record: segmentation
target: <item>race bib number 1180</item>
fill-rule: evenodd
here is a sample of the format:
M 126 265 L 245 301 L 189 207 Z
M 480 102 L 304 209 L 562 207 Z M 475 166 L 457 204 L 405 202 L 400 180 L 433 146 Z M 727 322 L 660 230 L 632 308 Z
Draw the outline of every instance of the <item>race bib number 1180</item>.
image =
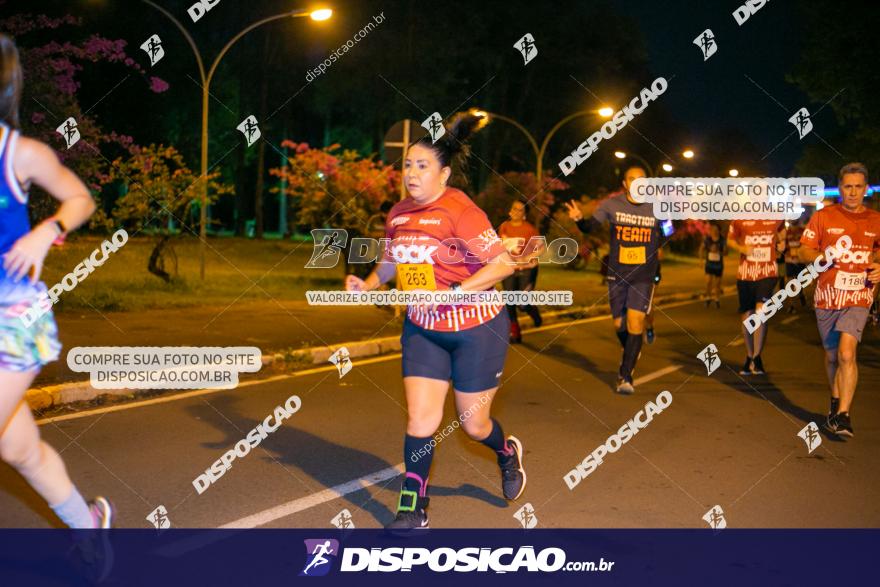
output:
M 866 275 L 864 272 L 852 273 L 838 270 L 838 271 L 835 277 L 835 283 L 834 288 L 849 291 L 857 291 L 863 289 L 865 286 L 865 279 Z

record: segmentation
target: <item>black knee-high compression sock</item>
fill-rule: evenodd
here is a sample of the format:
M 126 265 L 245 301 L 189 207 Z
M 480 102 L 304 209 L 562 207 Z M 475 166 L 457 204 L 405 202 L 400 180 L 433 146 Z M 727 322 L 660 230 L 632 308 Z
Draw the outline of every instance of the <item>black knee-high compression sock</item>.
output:
M 507 444 L 501 425 L 492 417 L 492 429 L 488 436 L 480 441 L 482 443 L 490 448 L 500 455 L 508 455 L 513 451 Z
M 641 334 L 630 334 L 627 339 L 624 347 L 621 368 L 621 375 L 628 381 L 632 382 L 632 374 L 642 346 L 643 338 Z
M 408 490 L 415 491 L 424 497 L 426 492 L 429 473 L 432 460 L 435 441 L 432 436 L 421 438 L 408 435 L 405 435 L 404 452 L 406 475 L 403 487 Z
M 621 330 L 617 330 L 616 333 L 622 347 L 626 348 L 626 344 L 628 337 L 628 332 L 625 327 Z

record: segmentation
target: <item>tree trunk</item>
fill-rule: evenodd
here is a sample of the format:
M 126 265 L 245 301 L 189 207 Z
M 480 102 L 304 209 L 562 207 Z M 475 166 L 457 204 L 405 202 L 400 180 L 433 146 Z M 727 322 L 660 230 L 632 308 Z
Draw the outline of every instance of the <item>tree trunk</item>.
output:
M 154 247 L 151 253 L 148 264 L 148 271 L 166 282 L 171 282 L 172 274 L 166 271 L 166 263 L 170 260 L 173 264 L 173 273 L 177 274 L 177 263 L 176 254 L 173 249 L 169 244 L 171 236 L 166 234 L 161 237 Z

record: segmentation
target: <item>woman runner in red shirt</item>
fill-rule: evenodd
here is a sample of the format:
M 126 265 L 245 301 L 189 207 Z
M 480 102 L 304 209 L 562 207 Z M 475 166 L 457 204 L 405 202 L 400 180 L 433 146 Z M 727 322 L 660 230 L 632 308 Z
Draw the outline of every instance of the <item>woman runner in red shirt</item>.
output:
M 522 466 L 523 444 L 514 436 L 505 437 L 500 424 L 490 417 L 491 403 L 497 391 L 508 347 L 509 318 L 502 304 L 468 306 L 408 306 L 401 339 L 403 380 L 408 409 L 408 419 L 404 443 L 406 470 L 395 519 L 385 527 L 394 533 L 403 533 L 428 527 L 426 494 L 436 432 L 441 423 L 450 378 L 453 384 L 458 419 L 451 427 L 461 426 L 470 437 L 494 450 L 502 473 L 502 488 L 505 499 L 516 500 L 523 492 L 527 480 Z M 347 291 L 371 291 L 397 275 L 397 289 L 406 289 L 409 282 L 421 289 L 487 291 L 513 272 L 516 263 L 505 249 L 484 212 L 463 192 L 447 185 L 451 175 L 462 168 L 470 151 L 466 142 L 482 121 L 473 115 L 459 114 L 449 123 L 445 134 L 433 143 L 429 135 L 411 144 L 404 165 L 404 178 L 409 196 L 392 207 L 385 222 L 388 241 L 383 259 L 365 280 L 349 274 L 345 281 Z
M 530 242 L 540 236 L 537 229 L 527 220 L 528 206 L 525 201 L 518 200 L 512 203 L 509 213 L 510 220 L 503 222 L 499 227 L 498 232 L 505 246 L 511 254 L 518 255 L 522 253 Z M 506 291 L 528 291 L 534 289 L 538 272 L 538 262 L 536 257 L 531 264 L 517 268 L 513 274 L 504 280 L 503 286 Z M 508 304 L 507 309 L 511 322 L 510 343 L 522 343 L 521 330 L 518 321 L 517 306 L 513 304 Z M 540 327 L 543 321 L 537 306 L 525 304 L 521 307 L 531 318 L 536 327 Z

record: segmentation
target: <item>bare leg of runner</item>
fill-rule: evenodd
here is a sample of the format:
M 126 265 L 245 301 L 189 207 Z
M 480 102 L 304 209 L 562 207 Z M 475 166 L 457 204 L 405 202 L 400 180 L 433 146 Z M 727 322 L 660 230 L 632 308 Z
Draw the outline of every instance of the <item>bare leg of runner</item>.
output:
M 848 413 L 853 399 L 858 378 L 858 368 L 856 360 L 858 340 L 850 334 L 843 332 L 840 337 L 840 342 L 837 353 L 838 365 L 834 382 L 840 397 L 838 413 Z
M 19 472 L 37 493 L 43 497 L 64 523 L 73 528 L 94 528 L 96 523 L 86 503 L 74 486 L 58 453 L 40 438 L 39 430 L 27 405 L 22 399 L 38 371 L 23 372 L 0 371 L 0 388 L 3 392 L 0 396 L 0 422 L 4 423 L 0 439 L 0 457 Z

